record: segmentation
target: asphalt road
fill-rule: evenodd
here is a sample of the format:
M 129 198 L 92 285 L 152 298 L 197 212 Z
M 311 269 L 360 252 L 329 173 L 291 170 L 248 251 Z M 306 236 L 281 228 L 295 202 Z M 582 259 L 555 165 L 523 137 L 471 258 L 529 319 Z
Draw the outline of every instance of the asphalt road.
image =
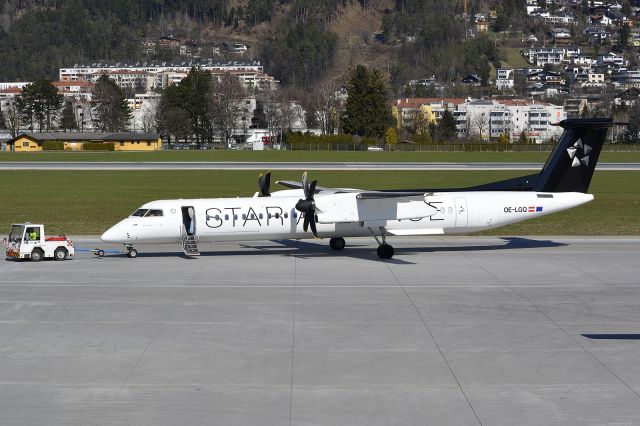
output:
M 343 252 L 329 250 L 327 240 L 202 244 L 200 259 L 185 259 L 176 245 L 140 247 L 137 260 L 114 253 L 98 259 L 84 250 L 71 262 L 0 262 L 0 424 L 5 425 L 278 425 L 531 425 L 640 424 L 640 238 L 543 238 L 436 237 L 432 238 L 390 238 L 397 255 L 387 262 L 377 258 L 373 238 L 349 239 Z M 75 239 L 77 248 L 121 249 L 90 239 Z
M 498 162 L 476 163 L 391 163 L 359 162 L 355 163 L 345 162 L 0 162 L 0 170 L 541 170 L 543 163 L 502 163 Z M 636 171 L 640 170 L 640 163 L 598 163 L 597 170 L 603 170 Z

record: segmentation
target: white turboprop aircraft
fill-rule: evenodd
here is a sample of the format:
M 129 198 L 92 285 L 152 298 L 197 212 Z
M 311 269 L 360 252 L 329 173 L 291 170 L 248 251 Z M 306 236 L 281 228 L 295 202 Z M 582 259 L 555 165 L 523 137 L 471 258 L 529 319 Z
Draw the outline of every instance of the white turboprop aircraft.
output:
M 153 201 L 142 206 L 131 215 L 107 230 L 100 238 L 106 242 L 125 244 L 129 258 L 138 256 L 134 245 L 152 243 L 181 243 L 186 255 L 198 255 L 197 242 L 301 239 L 310 238 L 330 238 L 331 249 L 342 250 L 345 246 L 344 237 L 374 236 L 379 244 L 377 251 L 379 258 L 388 259 L 394 255 L 394 248 L 385 241 L 388 236 L 429 235 L 466 233 L 494 228 L 542 216 L 575 207 L 593 200 L 593 196 L 587 192 L 608 128 L 613 124 L 611 119 L 568 119 L 558 124 L 564 128 L 564 133 L 540 173 L 499 182 L 462 189 L 368 190 L 318 187 L 315 181 L 308 183 L 306 172 L 300 182 L 282 181 L 278 183 L 290 189 L 270 193 L 270 174 L 259 178 L 260 192 L 249 198 L 182 199 Z

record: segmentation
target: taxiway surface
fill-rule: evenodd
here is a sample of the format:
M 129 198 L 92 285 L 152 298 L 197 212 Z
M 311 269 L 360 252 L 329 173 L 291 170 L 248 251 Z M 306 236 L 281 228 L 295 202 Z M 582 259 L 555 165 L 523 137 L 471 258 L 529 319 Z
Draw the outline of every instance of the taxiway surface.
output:
M 475 163 L 430 163 L 418 162 L 414 163 L 368 162 L 39 162 L 0 162 L 0 170 L 344 170 L 466 170 L 541 170 L 543 163 L 517 163 L 497 162 Z M 640 163 L 598 163 L 597 170 L 625 171 L 635 171 L 640 170 Z
M 528 238 L 448 237 L 444 238 L 393 238 L 397 256 L 388 262 L 377 259 L 373 239 L 350 239 L 344 252 L 330 252 L 325 241 L 230 243 L 202 246 L 203 257 L 186 259 L 172 246 L 141 247 L 137 260 L 114 254 L 100 259 L 83 250 L 72 262 L 0 262 L 0 422 L 4 425 L 320 425 L 443 425 L 640 424 L 640 238 Z M 116 249 L 87 239 L 78 239 L 77 247 Z

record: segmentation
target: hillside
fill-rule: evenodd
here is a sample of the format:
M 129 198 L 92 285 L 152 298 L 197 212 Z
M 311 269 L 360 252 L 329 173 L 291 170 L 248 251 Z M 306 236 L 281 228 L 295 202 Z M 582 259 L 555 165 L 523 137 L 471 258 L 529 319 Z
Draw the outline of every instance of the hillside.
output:
M 135 63 L 149 61 L 188 60 L 194 53 L 180 55 L 178 49 L 166 48 L 149 49 L 160 37 L 170 35 L 197 48 L 201 57 L 212 57 L 215 47 L 225 43 L 241 42 L 250 46 L 241 59 L 261 60 L 269 73 L 274 75 L 286 86 L 305 88 L 323 81 L 340 82 L 350 64 L 364 63 L 384 70 L 396 84 L 409 78 L 421 78 L 433 74 L 443 79 L 450 79 L 468 73 L 482 74 L 500 61 L 487 42 L 465 42 L 462 1 L 415 0 L 232 0 L 149 1 L 141 0 L 112 0 L 105 2 L 90 0 L 7 0 L 0 3 L 0 81 L 27 81 L 42 77 L 56 79 L 58 67 L 84 62 L 120 62 Z M 489 10 L 490 2 L 469 0 L 468 13 Z M 501 2 L 503 9 L 510 9 L 510 19 L 524 2 L 520 0 Z M 240 59 L 238 55 L 217 52 L 219 60 Z

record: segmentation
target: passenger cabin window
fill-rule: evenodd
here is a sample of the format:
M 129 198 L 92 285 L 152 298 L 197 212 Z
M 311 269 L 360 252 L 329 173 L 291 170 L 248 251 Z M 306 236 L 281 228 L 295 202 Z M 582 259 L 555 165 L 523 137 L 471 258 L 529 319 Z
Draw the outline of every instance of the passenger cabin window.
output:
M 145 215 L 145 217 L 159 217 L 163 216 L 163 212 L 162 210 L 154 209 L 150 209 Z
M 130 216 L 135 217 L 143 217 L 148 211 L 148 209 L 138 209 Z

